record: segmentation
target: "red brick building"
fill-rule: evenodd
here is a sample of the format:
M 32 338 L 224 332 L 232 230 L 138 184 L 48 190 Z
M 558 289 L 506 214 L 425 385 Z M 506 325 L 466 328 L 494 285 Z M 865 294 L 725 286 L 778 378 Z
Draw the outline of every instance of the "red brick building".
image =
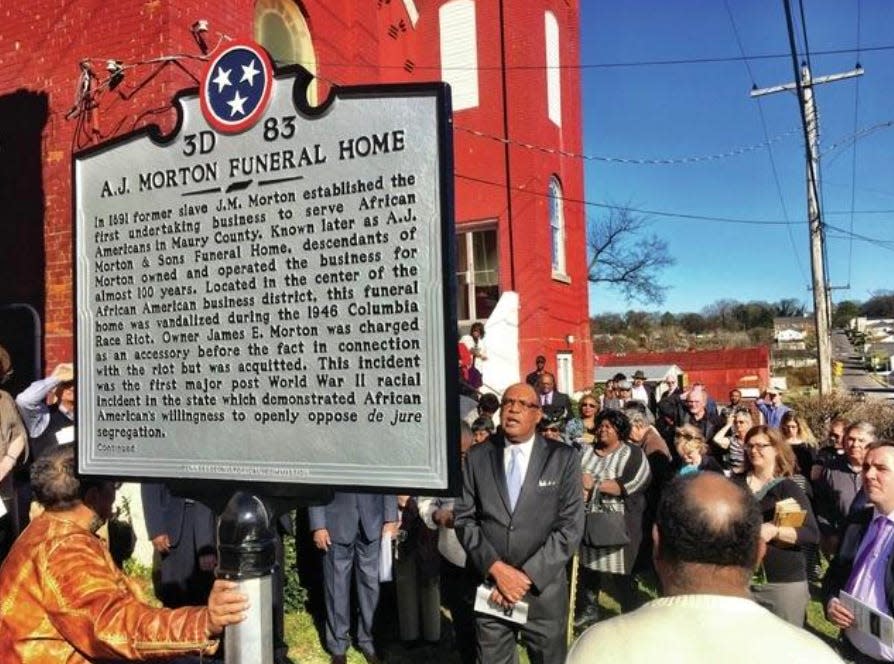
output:
M 41 322 L 44 365 L 72 358 L 72 284 L 71 153 L 148 124 L 172 128 L 171 98 L 176 91 L 196 86 L 204 65 L 204 55 L 229 39 L 256 38 L 280 62 L 299 62 L 318 77 L 310 96 L 322 99 L 332 84 L 446 80 L 453 89 L 457 242 L 458 316 L 462 325 L 487 318 L 502 292 L 518 292 L 520 372 L 531 370 L 535 354 L 547 354 L 550 366 L 565 370 L 565 382 L 579 387 L 590 382 L 585 223 L 582 161 L 560 154 L 582 152 L 579 57 L 579 9 L 577 0 L 367 0 L 236 0 L 214 4 L 192 0 L 75 0 L 69 3 L 35 0 L 0 8 L 0 229 L 0 314 L 6 321 L 0 331 L 0 343 L 18 334 L 26 316 L 6 317 L 12 303 L 31 305 Z

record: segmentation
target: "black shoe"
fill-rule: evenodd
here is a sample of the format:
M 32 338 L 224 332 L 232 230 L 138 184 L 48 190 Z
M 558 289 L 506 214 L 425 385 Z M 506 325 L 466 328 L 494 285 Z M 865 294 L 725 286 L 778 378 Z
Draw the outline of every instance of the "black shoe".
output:
M 368 664 L 382 664 L 382 662 L 376 654 L 375 652 L 360 650 L 361 653 L 367 663 Z

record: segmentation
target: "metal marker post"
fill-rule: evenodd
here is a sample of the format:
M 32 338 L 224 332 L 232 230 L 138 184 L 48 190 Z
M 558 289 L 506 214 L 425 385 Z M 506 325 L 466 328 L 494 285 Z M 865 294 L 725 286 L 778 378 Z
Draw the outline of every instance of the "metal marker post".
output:
M 273 664 L 273 619 L 272 574 L 275 564 L 275 536 L 273 531 L 272 516 L 259 496 L 240 491 L 233 495 L 221 516 L 218 528 L 218 577 L 238 582 L 238 590 L 248 596 L 249 608 L 246 621 L 225 628 L 225 664 Z

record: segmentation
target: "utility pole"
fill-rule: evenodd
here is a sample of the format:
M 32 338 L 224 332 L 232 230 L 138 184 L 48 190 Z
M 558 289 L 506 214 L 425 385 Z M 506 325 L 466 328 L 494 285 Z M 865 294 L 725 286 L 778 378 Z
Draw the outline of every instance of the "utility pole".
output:
M 831 341 L 830 332 L 831 308 L 824 261 L 824 234 L 820 211 L 818 176 L 819 153 L 818 144 L 818 123 L 813 91 L 815 85 L 861 76 L 865 71 L 859 66 L 852 71 L 812 79 L 809 67 L 802 63 L 800 81 L 771 87 L 751 90 L 750 96 L 754 97 L 791 90 L 799 91 L 802 117 L 807 141 L 807 186 L 809 231 L 811 251 L 812 285 L 817 346 L 817 358 L 819 373 L 819 390 L 821 395 L 831 394 L 832 389 Z

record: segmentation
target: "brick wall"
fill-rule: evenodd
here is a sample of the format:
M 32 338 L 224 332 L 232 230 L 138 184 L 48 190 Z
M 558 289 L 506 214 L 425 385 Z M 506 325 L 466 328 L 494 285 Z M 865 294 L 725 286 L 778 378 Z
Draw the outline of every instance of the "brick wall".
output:
M 169 131 L 176 119 L 169 102 L 176 91 L 195 86 L 204 66 L 189 28 L 197 18 L 209 20 L 208 45 L 215 46 L 221 33 L 240 40 L 252 37 L 253 1 L 209 3 L 186 0 L 78 0 L 62 5 L 56 0 L 36 0 L 0 9 L 0 148 L 8 148 L 0 163 L 0 231 L 7 240 L 0 252 L 0 302 L 27 302 L 43 316 L 45 366 L 73 358 L 73 336 L 71 156 L 76 151 L 154 123 Z M 535 354 L 574 350 L 576 385 L 590 382 L 584 212 L 580 205 L 565 203 L 569 284 L 551 280 L 546 188 L 551 175 L 558 175 L 568 199 L 584 199 L 581 161 L 512 146 L 508 176 L 502 143 L 458 131 L 455 138 L 455 180 L 457 224 L 494 219 L 499 227 L 501 288 L 518 290 L 521 300 L 521 371 L 527 371 Z M 405 24 L 395 39 L 387 30 L 406 16 L 401 1 L 306 0 L 300 4 L 312 33 L 323 95 L 329 81 L 338 84 L 437 80 L 440 76 L 438 9 L 444 2 L 417 2 L 421 15 L 415 30 Z M 512 68 L 544 64 L 544 11 L 551 10 L 559 22 L 562 64 L 578 63 L 578 5 L 573 0 L 535 0 L 504 3 L 509 139 L 581 152 L 579 72 L 573 68 L 562 69 L 562 128 L 547 119 L 545 69 Z M 504 132 L 500 2 L 477 2 L 480 106 L 456 113 L 455 125 L 503 137 Z M 100 90 L 92 109 L 68 119 L 80 78 L 79 62 L 88 57 Z M 106 59 L 124 62 L 125 78 L 115 90 L 107 89 Z M 138 63 L 178 53 L 193 56 L 176 62 Z M 509 219 L 509 191 L 518 187 L 535 193 L 511 193 L 513 219 Z M 577 339 L 571 347 L 564 341 L 569 333 Z

